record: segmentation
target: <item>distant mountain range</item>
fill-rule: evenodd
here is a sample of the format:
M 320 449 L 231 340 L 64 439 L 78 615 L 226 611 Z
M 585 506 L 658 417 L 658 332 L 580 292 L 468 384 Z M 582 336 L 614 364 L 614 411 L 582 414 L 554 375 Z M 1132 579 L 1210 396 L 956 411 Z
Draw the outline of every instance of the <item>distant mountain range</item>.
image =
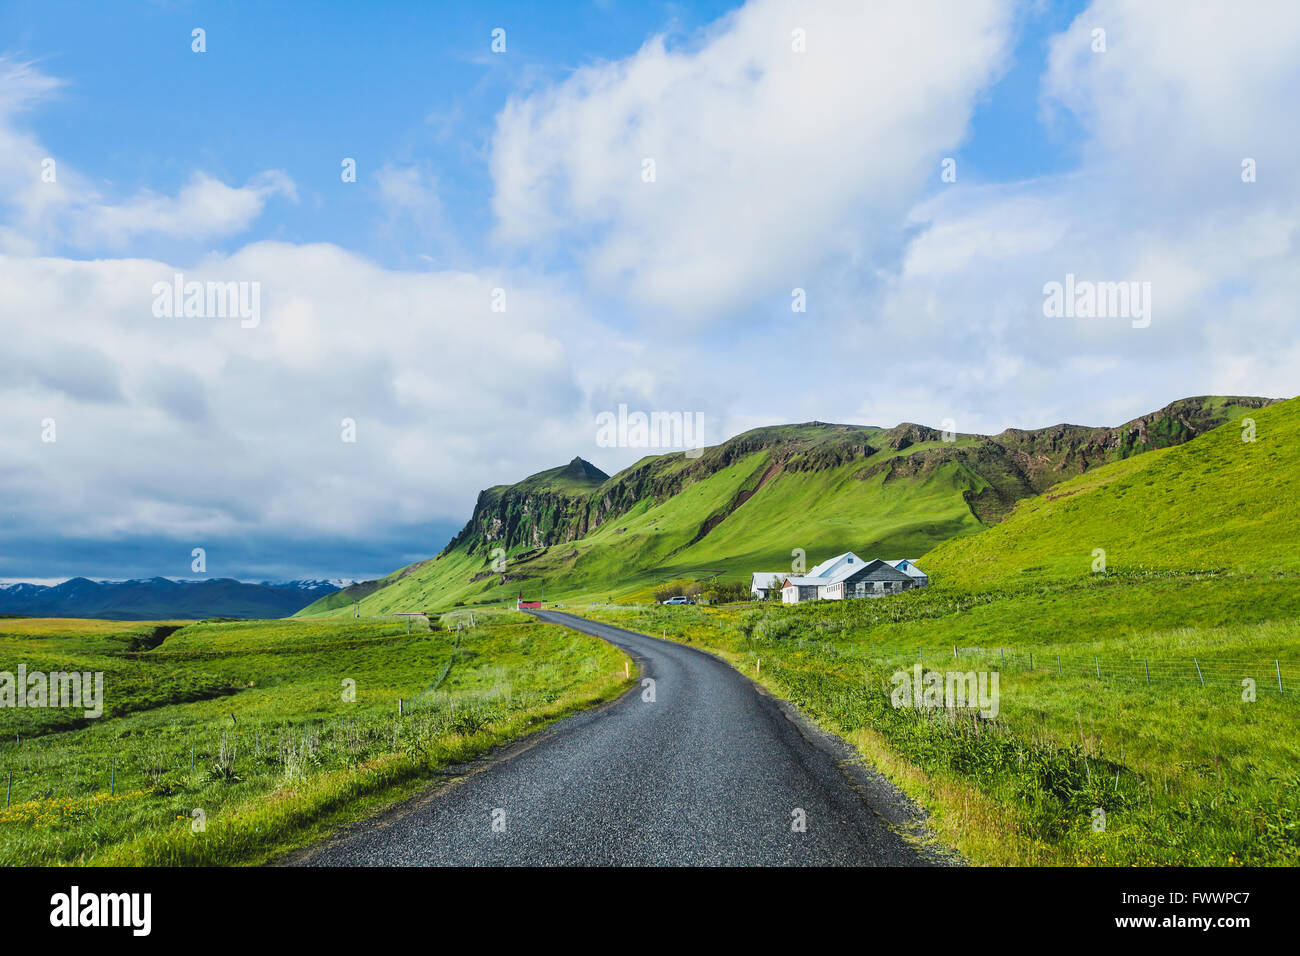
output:
M 277 618 L 287 616 L 349 584 L 345 581 L 304 580 L 300 581 L 249 583 L 226 578 L 198 580 L 173 580 L 161 577 L 123 581 L 95 581 L 80 576 L 52 586 L 24 583 L 0 584 L 0 615 L 138 620 L 201 619 L 216 617 L 253 618 Z
M 1181 400 L 1118 426 L 1060 425 L 988 435 L 947 432 L 910 422 L 888 428 L 816 422 L 755 428 L 687 459 L 681 452 L 646 457 L 612 477 L 580 458 L 512 484 L 482 490 L 466 527 L 435 557 L 329 595 L 299 612 L 303 616 L 361 614 L 435 609 L 512 600 L 521 590 L 528 597 L 643 597 L 665 582 L 711 577 L 746 582 L 751 572 L 787 567 L 802 552 L 808 567 L 834 554 L 852 550 L 864 557 L 917 558 L 943 543 L 997 527 L 1019 502 L 1094 469 L 1178 445 L 1272 406 L 1278 400 L 1255 397 L 1200 396 Z

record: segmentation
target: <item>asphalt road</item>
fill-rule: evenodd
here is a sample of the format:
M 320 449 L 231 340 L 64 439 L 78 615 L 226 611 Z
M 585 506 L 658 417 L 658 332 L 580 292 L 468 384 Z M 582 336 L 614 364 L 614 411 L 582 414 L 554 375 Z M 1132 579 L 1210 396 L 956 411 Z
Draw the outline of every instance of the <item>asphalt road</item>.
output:
M 843 741 L 822 733 L 719 659 L 685 646 L 554 611 L 540 611 L 538 617 L 600 637 L 626 650 L 641 668 L 642 683 L 613 703 L 570 717 L 473 767 L 454 781 L 371 821 L 354 826 L 290 862 L 299 865 L 919 865 L 938 862 L 900 837 L 898 827 L 916 819 L 916 809 L 879 775 L 865 767 Z

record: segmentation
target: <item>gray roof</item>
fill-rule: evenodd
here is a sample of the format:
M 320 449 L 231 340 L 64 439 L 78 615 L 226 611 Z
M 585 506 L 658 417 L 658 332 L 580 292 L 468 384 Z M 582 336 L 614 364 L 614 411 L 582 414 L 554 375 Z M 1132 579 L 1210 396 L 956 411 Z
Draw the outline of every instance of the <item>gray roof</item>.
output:
M 832 584 L 837 583 L 850 577 L 862 570 L 880 566 L 887 566 L 901 574 L 907 573 L 894 568 L 886 561 L 878 558 L 858 564 L 844 565 L 832 574 L 821 580 L 826 584 Z
M 913 578 L 928 577 L 925 573 L 917 567 L 912 559 L 896 559 L 892 560 L 878 559 L 864 560 L 852 552 L 844 552 L 818 564 L 804 574 L 798 576 L 781 572 L 754 572 L 751 581 L 751 590 L 758 588 L 767 589 L 773 577 L 777 577 L 794 585 L 805 586 L 824 586 L 837 583 L 850 577 L 863 569 L 878 565 L 886 565 L 894 570 Z

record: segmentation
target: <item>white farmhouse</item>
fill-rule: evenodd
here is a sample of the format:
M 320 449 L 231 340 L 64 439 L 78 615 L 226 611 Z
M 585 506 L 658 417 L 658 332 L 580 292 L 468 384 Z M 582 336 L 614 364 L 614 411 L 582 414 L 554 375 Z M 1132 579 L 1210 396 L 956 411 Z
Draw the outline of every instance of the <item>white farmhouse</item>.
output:
M 751 579 L 751 592 L 757 600 L 764 600 L 768 597 L 774 581 L 778 590 L 789 574 L 782 572 L 754 572 Z
M 880 559 L 865 561 L 852 552 L 846 552 L 822 562 L 803 575 L 786 577 L 782 589 L 782 602 L 789 604 L 812 600 L 838 600 L 879 596 L 928 585 L 930 579 L 909 559 L 901 559 L 892 562 Z

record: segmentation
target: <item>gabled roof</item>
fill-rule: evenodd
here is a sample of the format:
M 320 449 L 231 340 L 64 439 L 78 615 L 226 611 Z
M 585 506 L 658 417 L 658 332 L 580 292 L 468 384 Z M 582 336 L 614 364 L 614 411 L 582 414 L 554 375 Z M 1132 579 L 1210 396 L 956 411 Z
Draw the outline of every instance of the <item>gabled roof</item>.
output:
M 846 564 L 835 569 L 833 573 L 819 580 L 825 584 L 833 584 L 845 580 L 862 571 L 876 569 L 883 567 L 889 567 L 901 575 L 906 574 L 881 559 L 874 559 L 870 561 L 858 564 Z
M 836 572 L 839 567 L 853 565 L 855 568 L 865 563 L 854 552 L 844 552 L 818 564 L 806 573 L 806 577 L 826 577 Z
M 844 552 L 818 564 L 802 575 L 792 575 L 779 572 L 754 572 L 751 579 L 751 588 L 769 588 L 772 577 L 780 577 L 785 584 L 800 586 L 824 586 L 838 583 L 866 569 L 887 566 L 902 577 L 915 578 L 929 577 L 909 559 L 886 560 L 882 559 L 863 560 L 853 552 Z
M 928 577 L 924 571 L 918 567 L 912 559 L 895 559 L 884 562 L 896 569 L 905 573 L 912 577 Z

